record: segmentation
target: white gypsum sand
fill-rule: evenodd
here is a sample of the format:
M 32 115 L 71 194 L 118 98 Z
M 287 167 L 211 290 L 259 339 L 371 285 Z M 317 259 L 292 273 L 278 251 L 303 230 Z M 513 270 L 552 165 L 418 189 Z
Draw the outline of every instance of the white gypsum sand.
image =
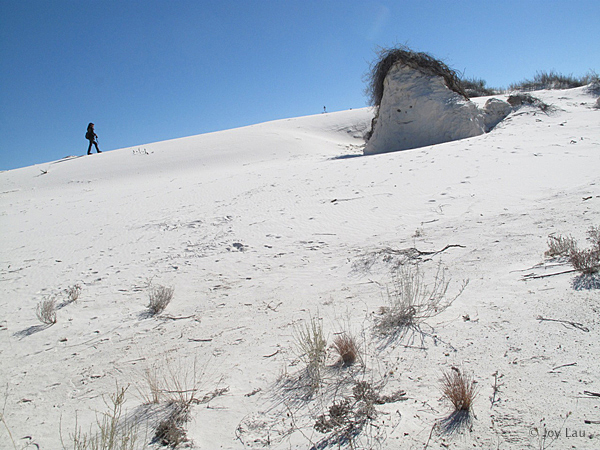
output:
M 376 405 L 377 417 L 356 439 L 390 448 L 436 448 L 442 443 L 450 448 L 540 448 L 543 428 L 562 431 L 553 448 L 599 448 L 599 425 L 587 422 L 600 420 L 600 400 L 583 392 L 600 392 L 600 290 L 574 287 L 575 273 L 524 279 L 526 275 L 569 271 L 570 265 L 557 260 L 543 267 L 549 234 L 571 235 L 583 245 L 588 228 L 600 225 L 600 112 L 593 108 L 596 99 L 581 89 L 532 93 L 557 109 L 549 114 L 526 106 L 512 113 L 488 135 L 400 152 L 362 157 L 362 134 L 370 125 L 372 110 L 368 108 L 285 120 L 70 159 L 0 173 L 0 378 L 3 396 L 1 442 L 13 449 L 7 428 L 18 449 L 34 442 L 41 449 L 60 449 L 77 423 L 87 432 L 106 407 L 107 396 L 128 385 L 125 413 L 139 421 L 160 419 L 160 406 L 141 408 L 149 396 L 144 374 L 157 373 L 172 388 L 195 396 L 185 428 L 194 448 L 307 448 L 327 437 L 312 426 L 334 401 L 349 395 L 348 373 L 381 389 L 381 396 L 404 390 L 408 399 Z M 372 329 L 392 279 L 383 249 L 434 252 L 448 247 L 443 253 L 421 257 L 420 271 L 432 278 L 439 260 L 447 269 L 448 297 L 456 295 L 464 279 L 471 282 L 446 310 L 426 320 L 415 339 L 381 346 Z M 330 345 L 337 333 L 350 332 L 360 345 L 361 361 L 348 368 L 333 368 L 337 358 L 332 351 L 323 371 L 326 386 L 312 397 L 302 398 L 302 367 L 293 332 L 312 318 L 322 319 L 323 331 Z M 459 437 L 431 429 L 453 410 L 442 398 L 440 379 L 453 365 L 473 376 L 478 388 L 470 434 Z M 163 313 L 153 317 L 147 314 L 149 285 L 174 287 L 173 298 Z M 36 319 L 36 304 L 53 296 L 57 299 L 56 324 L 47 327 Z M 80 284 L 79 299 L 67 303 L 64 289 Z M 567 427 L 588 437 L 566 438 Z M 473 99 L 481 108 L 487 98 Z

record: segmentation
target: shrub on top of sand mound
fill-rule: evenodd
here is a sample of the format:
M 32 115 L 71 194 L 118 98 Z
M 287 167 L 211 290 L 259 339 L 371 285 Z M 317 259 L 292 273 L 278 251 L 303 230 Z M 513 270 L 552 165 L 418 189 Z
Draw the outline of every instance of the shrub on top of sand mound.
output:
M 366 91 L 369 97 L 371 106 L 380 107 L 384 91 L 384 81 L 391 68 L 398 64 L 404 65 L 429 75 L 442 77 L 448 88 L 466 98 L 468 97 L 456 72 L 451 69 L 441 61 L 426 53 L 413 51 L 405 46 L 400 46 L 396 48 L 380 49 L 377 62 L 372 65 L 370 73 L 368 76 L 368 85 Z
M 444 63 L 425 53 L 411 51 L 405 47 L 380 51 L 379 60 L 372 67 L 367 90 L 372 105 L 377 108 L 371 131 L 367 135 L 367 144 L 364 150 L 364 154 L 376 154 L 416 148 L 476 136 L 485 133 L 484 114 L 469 99 L 457 74 Z

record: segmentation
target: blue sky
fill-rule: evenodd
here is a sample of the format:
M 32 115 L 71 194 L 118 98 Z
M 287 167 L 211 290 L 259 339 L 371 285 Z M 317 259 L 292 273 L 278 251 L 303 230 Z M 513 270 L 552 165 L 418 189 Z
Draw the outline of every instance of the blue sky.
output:
M 101 150 L 109 150 L 253 124 L 276 119 L 322 113 L 366 106 L 364 77 L 379 48 L 401 44 L 432 54 L 468 77 L 484 78 L 489 86 L 504 86 L 534 76 L 538 70 L 555 70 L 564 74 L 584 75 L 590 70 L 600 71 L 599 0 L 489 1 L 397 0 L 393 1 L 327 0 L 221 0 L 0 0 L 0 169 L 10 169 L 55 160 L 68 155 L 82 155 L 87 149 L 85 130 L 88 122 L 95 122 Z

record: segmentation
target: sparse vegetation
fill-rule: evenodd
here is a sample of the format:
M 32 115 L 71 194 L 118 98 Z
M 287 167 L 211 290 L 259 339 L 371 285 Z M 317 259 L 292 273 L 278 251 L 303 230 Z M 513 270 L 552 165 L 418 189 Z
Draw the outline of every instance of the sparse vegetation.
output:
M 596 227 L 592 226 L 587 232 L 588 238 L 586 239 L 590 242 L 591 246 L 599 251 L 600 251 L 600 226 Z
M 392 287 L 387 289 L 388 305 L 380 308 L 380 314 L 376 321 L 375 328 L 376 333 L 382 337 L 392 338 L 401 337 L 408 331 L 419 331 L 419 326 L 421 322 L 439 314 L 448 308 L 452 303 L 463 291 L 468 281 L 464 282 L 458 294 L 452 300 L 446 297 L 449 284 L 445 276 L 445 269 L 439 264 L 433 280 L 429 285 L 425 283 L 424 275 L 418 265 L 407 264 L 399 267 L 392 277 Z
M 354 448 L 354 442 L 368 424 L 375 420 L 378 414 L 375 406 L 383 404 L 406 400 L 405 391 L 399 391 L 389 396 L 383 396 L 379 393 L 381 386 L 375 387 L 370 383 L 363 381 L 358 381 L 353 385 L 352 395 L 345 397 L 338 401 L 334 401 L 325 414 L 318 415 L 314 424 L 314 429 L 323 434 L 330 434 L 325 442 L 329 445 L 335 445 L 339 446 L 348 444 L 350 448 Z
M 160 286 L 152 286 L 150 287 L 148 308 L 150 315 L 154 316 L 162 313 L 166 308 L 173 298 L 174 288 L 170 287 Z
M 590 249 L 576 250 L 572 251 L 569 257 L 569 261 L 573 268 L 584 274 L 594 274 L 600 270 L 600 251 L 596 248 L 588 248 Z
M 571 236 L 564 236 L 560 235 L 554 236 L 552 235 L 548 237 L 548 250 L 544 253 L 548 257 L 567 257 L 577 248 L 575 239 Z
M 181 444 L 187 442 L 187 435 L 183 425 L 185 423 L 189 420 L 189 405 L 175 402 L 171 405 L 172 407 L 171 413 L 159 423 L 155 430 L 155 433 L 152 442 L 165 446 L 175 448 Z
M 353 337 L 354 336 L 344 333 L 339 335 L 334 338 L 332 346 L 334 350 L 339 356 L 339 363 L 343 366 L 350 366 L 354 364 L 359 357 L 359 352 L 358 347 Z
M 469 98 L 487 96 L 498 94 L 502 91 L 497 89 L 490 88 L 486 86 L 486 81 L 482 79 L 474 78 L 470 78 L 468 79 L 461 79 L 460 81 L 462 85 L 464 90 Z
M 295 341 L 299 357 L 305 365 L 309 388 L 312 393 L 318 390 L 321 384 L 322 372 L 322 368 L 326 360 L 327 348 L 327 341 L 324 336 L 323 332 L 322 321 L 319 319 L 311 317 L 309 321 L 302 326 L 296 327 Z
M 144 374 L 144 378 L 151 395 L 144 395 L 145 402 L 157 404 L 163 402 L 171 403 L 174 402 L 182 404 L 189 405 L 200 403 L 199 394 L 203 380 L 204 370 L 200 367 L 196 358 L 195 358 L 192 364 L 180 362 L 176 363 L 168 359 L 147 369 Z
M 465 429 L 470 429 L 472 424 L 473 416 L 472 412 L 473 404 L 478 392 L 476 382 L 472 376 L 466 374 L 456 367 L 452 367 L 450 371 L 444 372 L 441 384 L 442 397 L 454 407 L 449 416 L 437 422 L 433 427 L 439 426 L 441 431 L 450 434 Z
M 52 325 L 57 322 L 56 305 L 56 299 L 53 297 L 49 297 L 39 302 L 36 308 L 36 315 L 39 321 L 46 325 Z
M 572 75 L 565 75 L 552 71 L 540 71 L 531 79 L 527 79 L 517 83 L 514 83 L 509 86 L 509 90 L 526 91 L 530 91 L 548 89 L 567 89 L 584 86 L 598 80 L 599 78 L 598 74 L 593 71 L 588 72 L 586 75 L 578 77 Z
M 78 300 L 81 293 L 82 287 L 78 284 L 74 284 L 76 285 L 71 286 L 64 290 L 67 296 L 67 303 L 72 303 Z
M 575 270 L 587 275 L 600 271 L 600 226 L 590 228 L 587 233 L 587 241 L 591 244 L 590 248 L 584 249 L 579 249 L 576 240 L 571 236 L 550 236 L 548 240 L 549 249 L 544 253 L 548 257 L 566 257 Z
M 123 415 L 123 408 L 127 388 L 119 388 L 117 385 L 117 392 L 104 402 L 109 410 L 96 419 L 97 432 L 90 427 L 90 432 L 83 432 L 76 422 L 75 428 L 75 432 L 69 436 L 69 445 L 66 446 L 61 434 L 61 441 L 64 450 L 70 449 L 77 450 L 135 450 L 142 447 L 137 442 L 137 427 L 136 423 L 125 421 Z
M 456 367 L 452 367 L 451 370 L 443 373 L 442 385 L 441 387 L 443 397 L 453 405 L 455 411 L 472 411 L 473 403 L 477 395 L 477 390 L 476 383 L 472 376 L 466 374 Z
M 149 395 L 140 390 L 146 403 L 158 404 L 162 403 L 166 404 L 170 412 L 164 419 L 159 422 L 154 432 L 153 442 L 174 448 L 187 441 L 184 425 L 189 419 L 189 413 L 193 404 L 206 403 L 229 389 L 219 389 L 201 398 L 199 396 L 205 370 L 199 366 L 196 357 L 190 366 L 187 362 L 174 363 L 170 359 L 153 366 L 145 371 L 144 377 L 149 391 Z

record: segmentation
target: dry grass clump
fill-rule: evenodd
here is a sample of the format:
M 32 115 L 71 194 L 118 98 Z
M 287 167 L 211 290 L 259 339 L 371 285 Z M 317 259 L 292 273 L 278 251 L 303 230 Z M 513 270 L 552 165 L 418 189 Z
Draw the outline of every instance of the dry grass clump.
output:
M 183 404 L 177 403 L 172 405 L 173 407 L 172 412 L 156 426 L 154 437 L 151 443 L 158 443 L 163 446 L 167 446 L 174 448 L 188 441 L 187 435 L 183 425 L 185 423 L 189 420 L 189 407 Z
M 173 298 L 174 288 L 170 287 L 160 286 L 151 286 L 149 294 L 149 302 L 147 306 L 149 311 L 150 315 L 154 316 L 159 314 L 163 312 Z
M 82 288 L 79 284 L 74 284 L 76 285 L 71 286 L 64 290 L 67 296 L 67 303 L 72 303 L 78 300 L 80 296 Z
M 569 262 L 575 270 L 587 275 L 600 271 L 600 226 L 596 227 L 592 226 L 587 233 L 587 239 L 591 246 L 589 249 L 579 249 L 577 243 L 573 237 L 569 236 L 565 237 L 560 235 L 556 236 L 550 236 L 548 240 L 549 249 L 544 254 L 549 257 L 562 256 L 567 257 Z
M 54 325 L 57 321 L 56 309 L 57 309 L 56 303 L 56 299 L 52 297 L 53 298 L 47 298 L 38 303 L 36 310 L 36 315 L 39 321 L 47 325 Z
M 323 332 L 322 321 L 312 317 L 303 326 L 296 327 L 295 340 L 296 346 L 300 359 L 305 365 L 308 382 L 308 387 L 312 393 L 319 389 L 322 381 L 322 369 L 326 359 L 327 349 L 327 341 L 324 336 Z
M 380 395 L 381 385 L 375 386 L 365 381 L 356 381 L 353 387 L 351 395 L 342 397 L 339 401 L 334 401 L 325 414 L 321 414 L 317 417 L 313 426 L 316 431 L 323 434 L 329 434 L 328 438 L 320 442 L 315 448 L 325 448 L 329 446 L 337 448 L 358 448 L 355 444 L 360 435 L 368 424 L 372 423 L 378 416 L 376 406 L 406 400 L 405 391 L 398 391 L 389 396 Z
M 444 372 L 441 387 L 443 398 L 449 401 L 453 405 L 455 413 L 457 411 L 467 412 L 472 411 L 473 403 L 477 395 L 477 391 L 476 382 L 471 375 L 466 374 L 454 366 L 450 371 Z
M 576 248 L 569 254 L 569 261 L 574 268 L 584 274 L 593 274 L 600 271 L 600 226 L 596 227 L 592 226 L 587 233 L 587 239 L 591 246 L 590 248 L 582 250 Z
M 573 267 L 575 269 L 584 274 L 594 274 L 600 270 L 600 251 L 596 248 L 589 248 L 591 249 L 576 250 L 571 253 L 569 257 L 569 261 Z
M 344 334 L 336 336 L 333 341 L 332 347 L 339 357 L 339 362 L 344 366 L 350 366 L 354 364 L 359 357 L 359 350 L 357 345 L 353 337 L 345 333 Z
M 378 53 L 377 62 L 371 65 L 370 73 L 367 76 L 368 85 L 366 91 L 371 105 L 378 107 L 381 103 L 383 97 L 384 81 L 389 71 L 394 65 L 399 64 L 405 65 L 420 71 L 425 74 L 443 77 L 448 88 L 468 99 L 468 97 L 456 72 L 439 60 L 426 53 L 413 51 L 405 46 L 399 46 L 394 48 L 382 48 Z
M 563 235 L 553 236 L 552 235 L 548 237 L 548 249 L 545 253 L 545 256 L 550 257 L 560 257 L 558 256 L 568 257 L 577 247 L 575 239 L 571 236 L 561 236 Z
M 66 446 L 61 434 L 61 440 L 63 449 L 71 448 L 74 450 L 134 450 L 142 448 L 143 444 L 137 444 L 137 433 L 138 429 L 136 423 L 122 420 L 123 414 L 123 405 L 125 401 L 125 394 L 128 388 L 119 388 L 117 385 L 117 392 L 109 397 L 109 400 L 104 399 L 108 410 L 96 419 L 96 425 L 98 429 L 95 433 L 91 427 L 88 433 L 82 431 L 76 422 L 75 428 L 75 432 L 69 436 L 70 445 Z
M 376 333 L 383 337 L 400 337 L 407 331 L 419 331 L 419 324 L 425 320 L 435 316 L 447 309 L 466 287 L 468 280 L 463 283 L 458 294 L 449 300 L 446 296 L 449 284 L 445 277 L 445 269 L 439 264 L 432 283 L 427 284 L 418 265 L 408 265 L 400 266 L 392 277 L 392 287 L 387 290 L 388 304 L 380 309 L 380 316 L 376 319 L 375 329 Z
M 195 404 L 206 403 L 229 389 L 217 390 L 200 398 L 200 391 L 204 381 L 205 368 L 199 365 L 197 358 L 191 363 L 181 360 L 177 362 L 167 359 L 147 369 L 143 375 L 148 388 L 149 394 L 142 390 L 139 391 L 146 403 L 159 404 L 166 404 L 171 412 L 160 422 L 155 429 L 152 443 L 156 443 L 173 448 L 188 441 L 184 425 L 188 421 L 191 407 Z
M 141 391 L 142 396 L 146 403 L 152 403 L 157 404 L 162 402 L 189 405 L 200 403 L 199 394 L 203 382 L 204 374 L 204 367 L 200 366 L 195 357 L 193 363 L 181 361 L 176 362 L 170 359 L 166 359 L 160 363 L 146 369 L 144 373 L 144 380 L 150 393 L 148 395 Z
M 592 227 L 588 230 L 587 234 L 588 236 L 587 240 L 591 243 L 592 247 L 600 251 L 600 226 L 596 227 Z

